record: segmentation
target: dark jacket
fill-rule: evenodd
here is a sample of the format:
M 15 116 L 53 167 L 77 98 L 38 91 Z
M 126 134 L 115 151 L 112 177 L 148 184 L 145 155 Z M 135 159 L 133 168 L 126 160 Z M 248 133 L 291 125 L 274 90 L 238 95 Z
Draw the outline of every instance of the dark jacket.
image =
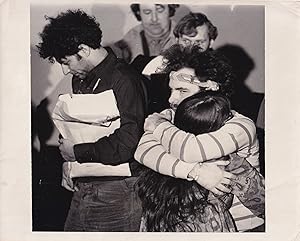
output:
M 117 58 L 111 50 L 107 48 L 108 54 L 106 58 L 88 74 L 88 75 L 82 82 L 78 77 L 74 76 L 72 80 L 73 93 L 92 94 L 100 93 L 107 90 L 112 89 L 116 98 L 121 120 L 121 124 L 119 129 L 109 136 L 101 138 L 94 143 L 75 144 L 74 149 L 76 159 L 79 163 L 90 162 L 98 162 L 103 164 L 114 165 L 125 163 L 130 163 L 131 171 L 133 176 L 137 175 L 136 168 L 139 164 L 133 158 L 134 153 L 139 140 L 143 132 L 143 126 L 145 115 L 145 97 L 141 81 L 142 76 L 122 60 Z M 117 176 L 112 179 L 118 179 Z

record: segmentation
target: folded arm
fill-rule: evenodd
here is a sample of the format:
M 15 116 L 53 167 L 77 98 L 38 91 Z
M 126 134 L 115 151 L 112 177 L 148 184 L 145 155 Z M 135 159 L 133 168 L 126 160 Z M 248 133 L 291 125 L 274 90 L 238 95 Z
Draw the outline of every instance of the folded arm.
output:
M 135 153 L 135 159 L 142 164 L 150 168 L 155 171 L 168 176 L 190 180 L 195 180 L 199 184 L 211 191 L 219 195 L 223 191 L 225 192 L 230 191 L 222 185 L 225 184 L 229 184 L 230 180 L 233 176 L 232 174 L 221 169 L 216 165 L 224 165 L 229 164 L 225 161 L 218 161 L 214 163 L 204 163 L 201 165 L 193 163 L 187 163 L 169 154 L 161 144 L 159 143 L 151 132 L 146 132 L 142 137 Z
M 144 118 L 144 101 L 141 86 L 129 79 L 129 75 L 119 77 L 123 79 L 118 81 L 113 88 L 121 118 L 121 124 L 119 129 L 118 129 L 112 134 L 107 137 L 104 137 L 93 143 L 88 143 L 78 144 L 74 146 L 74 150 L 76 159 L 79 163 L 90 162 L 99 162 L 105 164 L 116 165 L 128 162 L 128 160 L 132 159 L 135 149 L 142 134 Z M 131 77 L 136 79 L 136 76 Z
M 187 162 L 201 162 L 212 159 L 221 157 L 245 148 L 248 148 L 254 140 L 256 135 L 256 127 L 252 120 L 237 113 L 234 116 L 231 120 L 227 121 L 225 125 L 218 130 L 214 132 L 197 135 L 195 135 L 186 132 L 179 129 L 170 122 L 166 120 L 164 122 L 157 126 L 153 133 L 156 139 L 161 142 L 165 149 L 176 157 Z

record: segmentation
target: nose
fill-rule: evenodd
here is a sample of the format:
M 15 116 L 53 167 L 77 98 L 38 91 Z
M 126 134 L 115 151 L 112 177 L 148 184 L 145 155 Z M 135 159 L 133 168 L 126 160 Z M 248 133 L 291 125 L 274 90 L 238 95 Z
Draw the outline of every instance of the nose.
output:
M 155 23 L 158 21 L 157 12 L 155 11 L 153 11 L 151 15 L 151 21 Z
M 194 46 L 196 46 L 201 50 L 203 50 L 203 43 L 195 41 L 191 44 Z
M 176 104 L 178 98 L 177 98 L 175 93 L 174 92 L 172 93 L 171 94 L 168 100 L 170 105 L 175 104 Z
M 66 75 L 70 73 L 70 70 L 68 66 L 63 64 L 61 64 L 62 71 L 64 75 Z

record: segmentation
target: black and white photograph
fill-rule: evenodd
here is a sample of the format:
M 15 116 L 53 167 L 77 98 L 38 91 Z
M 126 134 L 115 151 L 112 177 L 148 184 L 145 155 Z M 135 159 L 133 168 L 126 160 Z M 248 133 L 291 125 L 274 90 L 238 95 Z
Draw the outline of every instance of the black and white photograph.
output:
M 299 30 L 294 23 L 299 22 L 300 8 L 297 2 L 290 4 L 253 1 L 241 3 L 227 1 L 219 2 L 164 2 L 160 3 L 104 1 L 80 2 L 47 2 L 31 1 L 20 6 L 18 15 L 15 1 L 11 4 L 2 5 L 3 20 L 13 16 L 8 28 L 3 21 L 0 30 L 10 29 L 4 41 L 20 34 L 13 52 L 8 53 L 13 43 L 2 44 L 1 48 L 6 50 L 0 57 L 2 73 L 24 80 L 0 90 L 7 95 L 10 88 L 19 98 L 10 97 L 4 102 L 16 105 L 13 110 L 3 109 L 6 122 L 12 120 L 14 128 L 8 138 L 25 144 L 13 149 L 2 136 L 3 160 L 21 159 L 20 169 L 25 166 L 25 178 L 13 168 L 2 176 L 3 191 L 9 187 L 15 198 L 10 205 L 18 215 L 11 215 L 2 204 L 3 214 L 0 224 L 6 223 L 6 235 L 3 240 L 19 240 L 9 224 L 3 221 L 18 217 L 18 226 L 25 222 L 23 229 L 25 240 L 40 240 L 47 239 L 55 240 L 83 238 L 88 234 L 91 240 L 108 239 L 120 240 L 154 238 L 150 233 L 174 233 L 169 236 L 160 236 L 159 240 L 179 239 L 194 240 L 223 240 L 223 234 L 236 233 L 227 240 L 265 240 L 272 234 L 274 240 L 298 240 L 300 223 L 297 218 L 298 164 L 295 149 L 297 118 L 288 118 L 291 112 L 298 113 L 296 95 L 288 92 L 300 92 L 300 88 L 292 82 L 297 61 L 292 61 L 298 48 L 294 45 L 299 38 Z M 18 43 L 24 50 L 14 68 L 4 64 L 4 59 L 18 58 Z M 23 201 L 24 216 L 15 204 L 16 200 Z M 9 173 L 15 174 L 16 180 L 11 186 Z M 16 27 L 23 17 L 26 28 Z M 17 131 L 21 129 L 27 133 L 22 136 Z M 292 64 L 283 61 L 289 57 Z M 282 118 L 289 119 L 282 125 Z M 22 35 L 27 44 L 22 44 Z M 26 112 L 24 119 L 18 119 Z
M 159 4 L 132 4 L 128 5 L 112 4 L 93 4 L 86 6 L 31 5 L 31 73 L 33 152 L 32 158 L 33 198 L 33 231 L 164 232 L 265 232 L 264 130 L 264 6 Z

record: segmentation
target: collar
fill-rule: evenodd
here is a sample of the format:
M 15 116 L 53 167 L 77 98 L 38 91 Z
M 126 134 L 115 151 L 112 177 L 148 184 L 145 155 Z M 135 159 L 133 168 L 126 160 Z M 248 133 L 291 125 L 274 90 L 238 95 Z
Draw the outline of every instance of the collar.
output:
M 112 48 L 105 47 L 108 53 L 104 60 L 92 69 L 84 80 L 81 81 L 79 78 L 75 77 L 74 81 L 76 82 L 80 82 L 83 84 L 77 87 L 81 90 L 81 92 L 85 93 L 84 89 L 87 89 L 88 92 L 91 92 L 96 88 L 99 81 L 109 81 L 111 78 L 113 72 L 112 69 L 116 64 L 117 60 L 116 56 L 111 49 Z
M 117 62 L 117 58 L 113 52 L 110 48 L 107 47 L 105 48 L 108 54 L 107 55 L 104 59 L 104 60 L 91 70 L 84 81 L 86 81 L 88 82 L 96 78 L 97 77 L 103 79 L 105 79 L 111 76 L 112 72 L 112 67 L 115 66 L 116 62 Z

